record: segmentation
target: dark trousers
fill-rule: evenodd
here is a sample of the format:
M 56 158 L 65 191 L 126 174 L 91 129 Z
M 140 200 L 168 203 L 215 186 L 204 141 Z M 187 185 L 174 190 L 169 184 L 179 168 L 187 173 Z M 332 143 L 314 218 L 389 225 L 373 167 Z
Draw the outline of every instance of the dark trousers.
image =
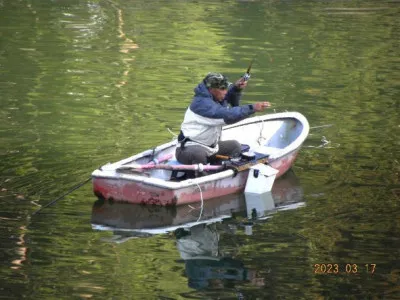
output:
M 182 149 L 181 147 L 177 147 L 175 155 L 178 161 L 183 164 L 197 164 L 201 163 L 205 165 L 209 163 L 213 163 L 215 160 L 215 155 L 222 155 L 226 156 L 235 157 L 239 156 L 241 152 L 241 145 L 238 141 L 234 140 L 228 140 L 224 141 L 219 141 L 218 143 L 219 147 L 219 151 L 214 155 L 210 157 L 207 156 L 207 151 L 201 146 L 192 145 L 190 146 L 186 146 Z

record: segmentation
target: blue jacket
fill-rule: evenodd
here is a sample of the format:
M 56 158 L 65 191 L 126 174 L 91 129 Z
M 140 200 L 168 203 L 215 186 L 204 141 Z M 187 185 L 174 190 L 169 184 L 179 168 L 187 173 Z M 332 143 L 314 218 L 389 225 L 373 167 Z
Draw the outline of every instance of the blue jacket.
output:
M 223 125 L 235 123 L 256 112 L 252 105 L 245 105 L 239 106 L 241 96 L 241 92 L 236 86 L 232 85 L 229 89 L 223 101 L 219 102 L 213 98 L 212 94 L 208 90 L 204 83 L 200 83 L 194 90 L 195 94 L 191 104 L 185 114 L 184 120 L 181 126 L 181 131 L 185 137 L 191 139 L 184 146 L 196 145 L 204 145 L 209 151 L 209 155 L 215 154 L 218 150 L 217 144 L 220 138 Z

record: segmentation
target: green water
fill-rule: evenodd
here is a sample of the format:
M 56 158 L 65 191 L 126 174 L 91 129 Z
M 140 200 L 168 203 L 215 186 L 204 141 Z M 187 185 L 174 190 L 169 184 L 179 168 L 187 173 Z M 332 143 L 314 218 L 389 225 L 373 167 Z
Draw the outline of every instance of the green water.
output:
M 400 299 L 400 185 L 399 181 L 400 165 L 400 1 L 37 1 L 0 1 L 0 159 L 0 242 L 1 268 L 0 299 L 237 299 L 242 296 L 247 299 Z M 255 226 L 253 236 L 245 235 L 243 229 L 233 234 L 220 229 L 220 245 L 227 255 L 257 273 L 260 283 L 244 280 L 215 284 L 200 290 L 191 287 L 174 237 L 170 234 L 128 240 L 123 243 L 108 242 L 112 232 L 94 230 L 91 225 L 92 209 L 96 200 L 88 183 L 31 219 L 34 211 L 90 177 L 92 171 L 105 163 L 116 161 L 169 140 L 177 133 L 195 87 L 208 71 L 224 72 L 232 81 L 242 76 L 253 57 L 252 75 L 242 103 L 266 100 L 273 104 L 270 112 L 297 111 L 306 116 L 312 128 L 293 168 L 306 205 L 297 209 L 278 212 L 270 219 Z M 339 264 L 342 271 L 348 263 L 361 267 L 357 273 L 315 274 L 314 264 Z M 330 142 L 323 147 L 323 136 Z

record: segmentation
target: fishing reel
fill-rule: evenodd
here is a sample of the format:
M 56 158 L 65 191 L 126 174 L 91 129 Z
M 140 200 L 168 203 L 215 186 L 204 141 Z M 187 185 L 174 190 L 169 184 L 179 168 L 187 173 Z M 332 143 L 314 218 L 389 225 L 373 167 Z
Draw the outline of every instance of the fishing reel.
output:
M 245 73 L 243 77 L 244 81 L 248 81 L 250 79 L 251 75 L 249 73 Z
M 243 77 L 244 81 L 248 81 L 249 80 L 251 75 L 250 74 L 251 69 L 254 59 L 250 62 L 250 65 L 249 65 L 247 70 Z

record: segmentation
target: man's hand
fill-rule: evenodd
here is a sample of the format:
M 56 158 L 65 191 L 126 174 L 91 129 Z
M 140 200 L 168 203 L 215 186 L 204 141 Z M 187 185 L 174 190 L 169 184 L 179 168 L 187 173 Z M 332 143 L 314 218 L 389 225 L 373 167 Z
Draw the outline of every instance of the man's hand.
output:
M 257 112 L 264 111 L 265 109 L 270 107 L 271 106 L 270 102 L 266 102 L 268 101 L 264 102 L 258 102 L 254 104 L 253 105 L 254 110 Z
M 239 89 L 241 90 L 245 88 L 247 86 L 247 82 L 243 77 L 241 78 L 235 82 L 235 86 Z

